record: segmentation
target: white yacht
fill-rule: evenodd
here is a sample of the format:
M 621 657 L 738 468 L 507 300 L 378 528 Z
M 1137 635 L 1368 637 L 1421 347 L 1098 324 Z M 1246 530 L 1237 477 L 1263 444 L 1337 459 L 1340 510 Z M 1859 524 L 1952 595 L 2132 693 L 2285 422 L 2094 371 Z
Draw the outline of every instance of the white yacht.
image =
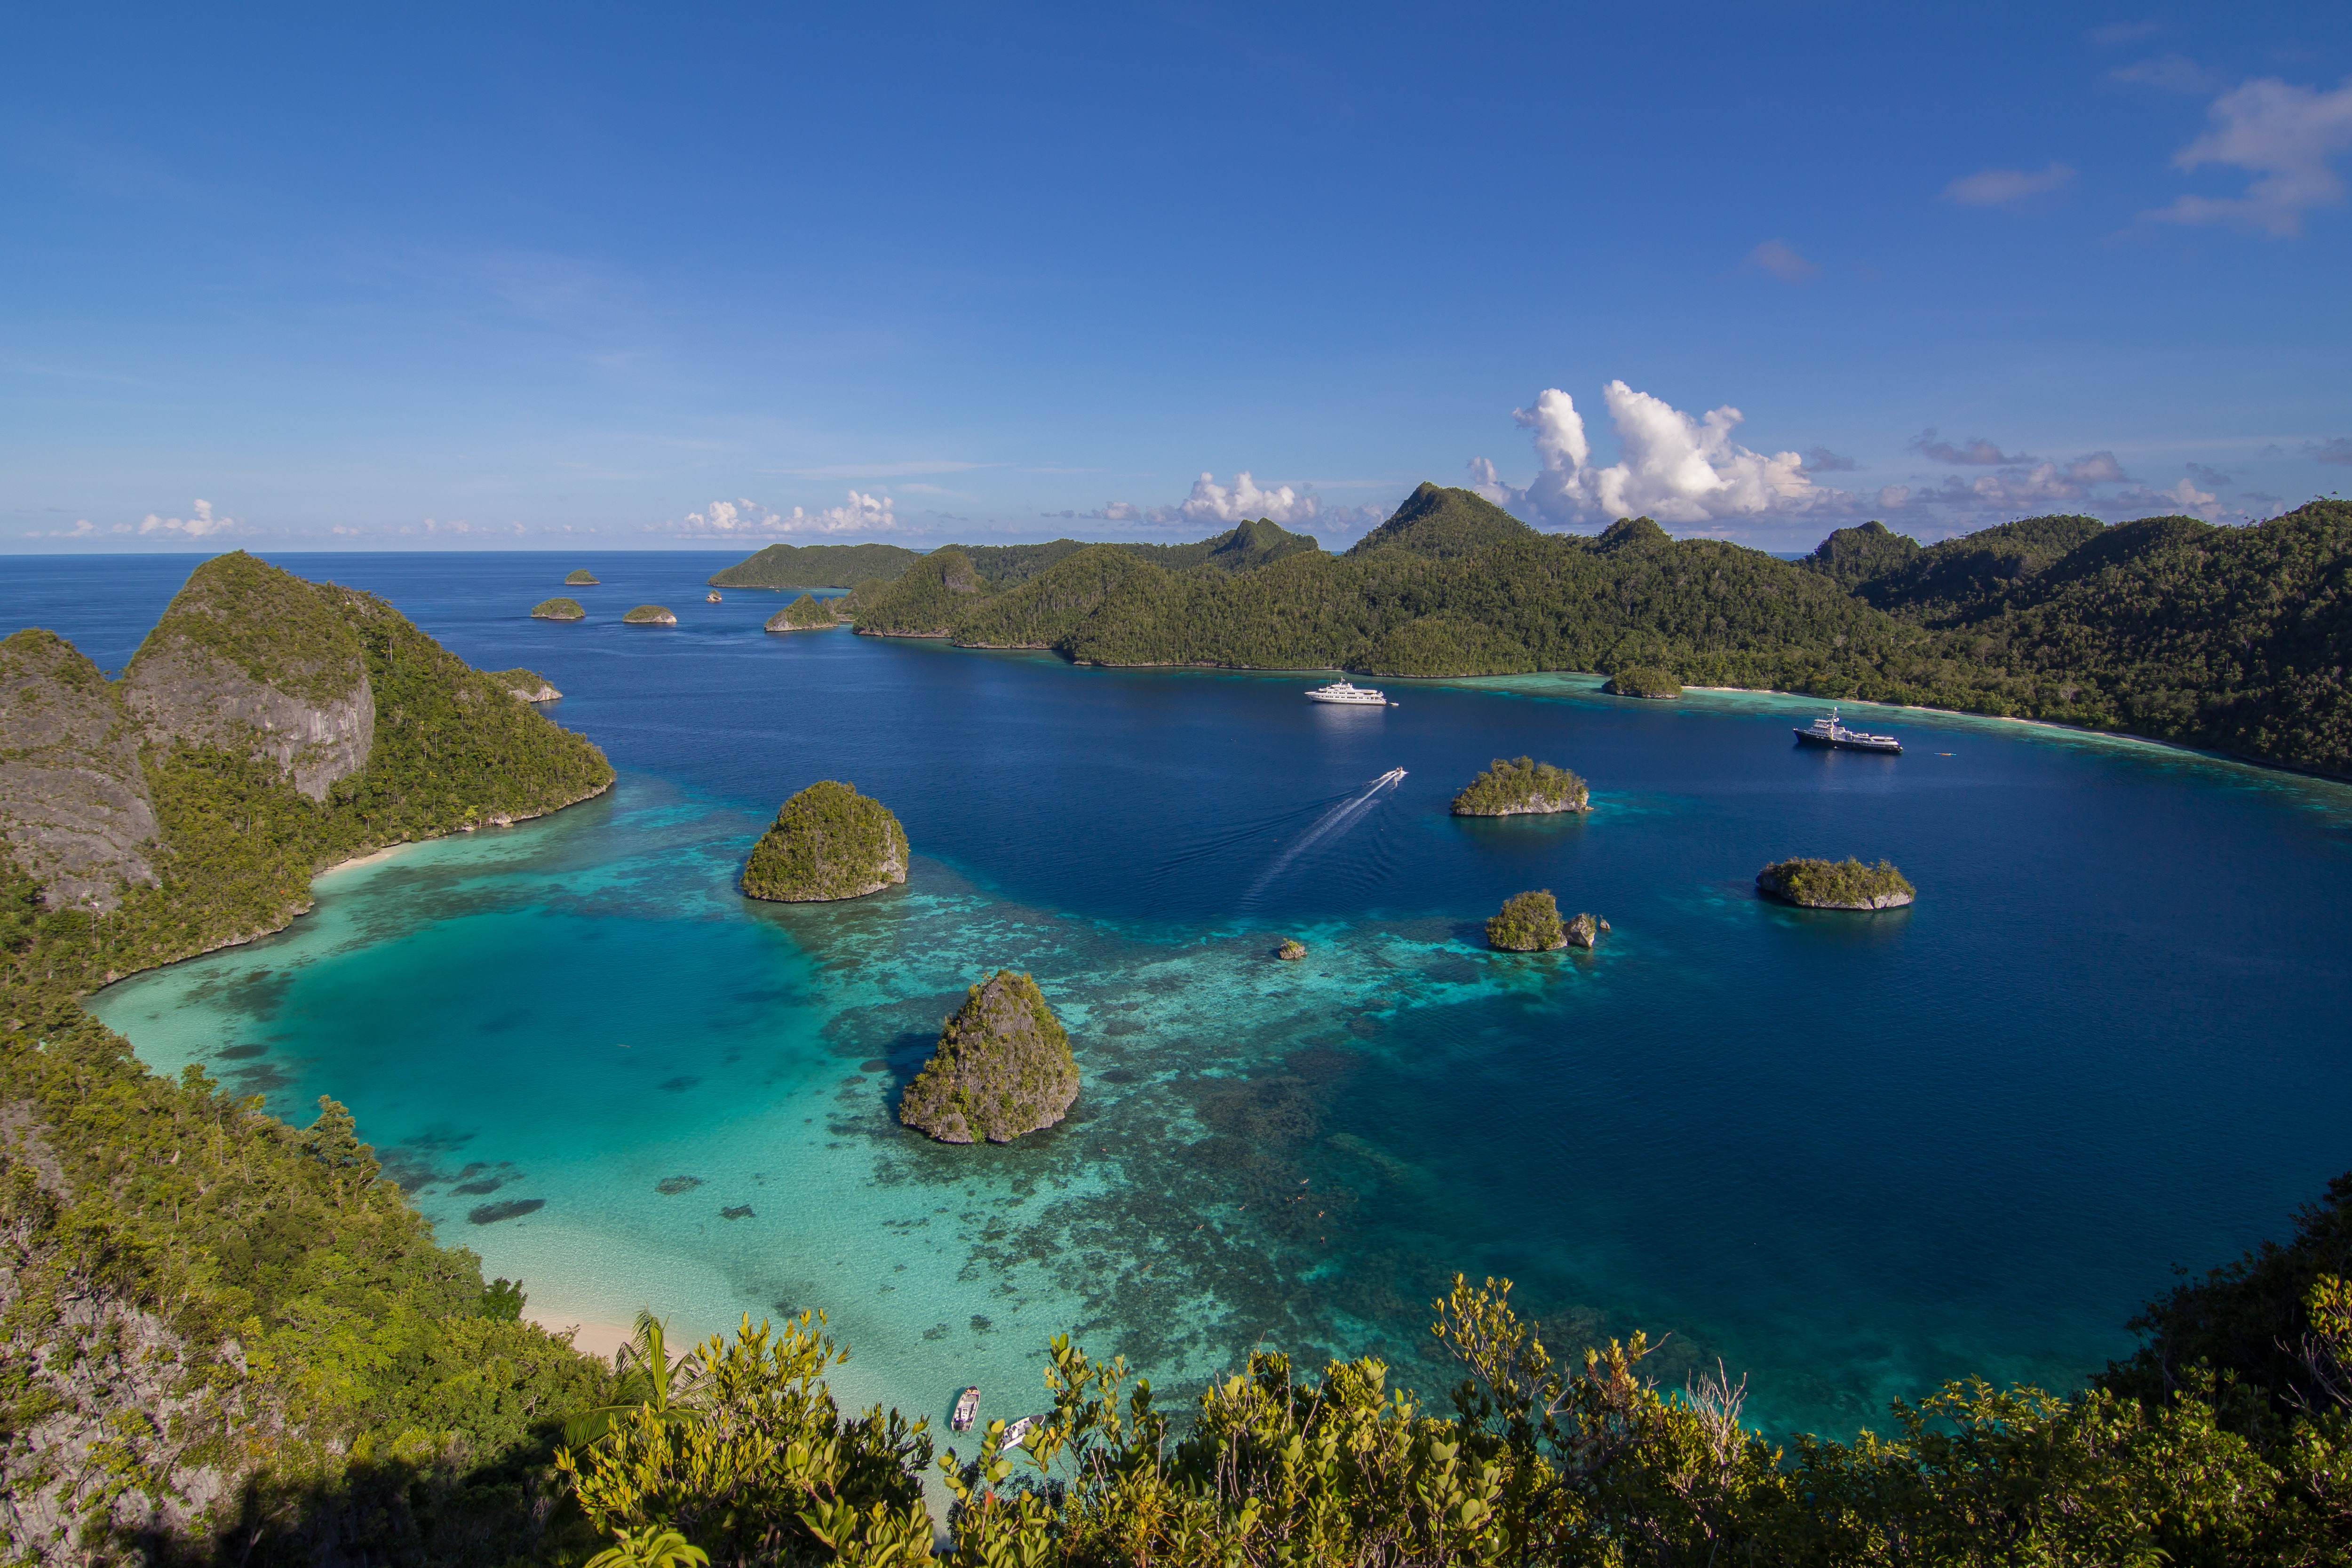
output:
M 1311 701 L 1338 704 L 1365 706 L 1382 706 L 1389 705 L 1384 694 L 1377 689 L 1358 688 L 1346 681 L 1338 681 L 1310 690 L 1306 694 Z
M 1845 727 L 1839 719 L 1837 708 L 1833 707 L 1832 714 L 1818 718 L 1811 727 L 1793 731 L 1800 744 L 1901 754 L 1904 748 L 1895 736 L 1854 731 Z

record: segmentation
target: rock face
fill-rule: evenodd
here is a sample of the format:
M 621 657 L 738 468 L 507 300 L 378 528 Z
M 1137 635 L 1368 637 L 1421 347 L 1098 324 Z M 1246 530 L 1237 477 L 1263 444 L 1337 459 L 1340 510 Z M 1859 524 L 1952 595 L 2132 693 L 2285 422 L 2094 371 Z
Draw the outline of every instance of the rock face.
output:
M 576 600 L 566 597 L 557 597 L 545 600 L 535 606 L 530 613 L 532 617 L 558 621 L 574 621 L 585 618 L 585 610 Z
M 813 594 L 803 593 L 765 621 L 764 629 L 772 634 L 807 629 L 829 629 L 840 624 L 835 617 L 831 606 L 816 598 Z
M 950 1143 L 1002 1142 L 1059 1122 L 1077 1095 L 1081 1079 L 1067 1038 L 1030 974 L 1001 969 L 986 984 L 971 987 L 963 1005 L 946 1020 L 933 1057 L 903 1094 L 899 1112 L 901 1122 Z
M 1497 758 L 1453 800 L 1452 813 L 1458 816 L 1494 816 L 1583 812 L 1591 809 L 1587 784 L 1573 772 L 1524 756 L 1514 761 Z
M 152 862 L 158 831 L 153 805 L 138 760 L 139 732 L 114 688 L 92 662 L 54 634 L 29 628 L 0 640 L 0 825 L 9 855 L 44 887 L 44 900 L 52 908 L 74 907 L 102 914 L 119 907 L 123 885 L 157 885 Z
M 625 624 L 674 626 L 677 624 L 677 616 L 667 607 L 656 605 L 640 605 L 625 613 L 622 618 Z
M 1681 686 L 1669 672 L 1656 667 L 1634 666 L 1617 670 L 1602 687 L 1606 694 L 1655 700 L 1670 700 L 1679 698 L 1683 693 Z
M 852 785 L 830 780 L 814 783 L 785 802 L 776 819 L 753 847 L 741 879 L 747 896 L 776 901 L 829 901 L 863 896 L 905 881 L 909 852 L 908 837 L 893 814 L 879 802 L 859 795 Z
M 1286 938 L 1275 951 L 1275 957 L 1286 961 L 1297 961 L 1307 956 L 1308 951 L 1304 944 L 1292 938 Z
M 1883 859 L 1869 867 L 1851 858 L 1840 863 L 1816 858 L 1794 858 L 1767 866 L 1757 876 L 1757 885 L 1761 891 L 1789 902 L 1810 908 L 1857 910 L 1876 910 L 1907 906 L 1916 900 L 1916 888 L 1890 863 Z
M 572 571 L 563 579 L 565 585 L 597 585 L 601 580 L 583 568 Z
M 137 652 L 124 678 L 124 705 L 152 743 L 208 743 L 272 760 L 302 794 L 321 802 L 333 784 L 364 767 L 373 746 L 375 710 L 362 645 L 352 628 L 304 582 L 237 551 L 200 565 Z
M 1508 951 L 1528 952 L 1561 950 L 1570 941 L 1561 921 L 1554 895 L 1547 889 L 1523 892 L 1507 900 L 1496 915 L 1487 921 L 1486 930 L 1491 947 Z
M 532 703 L 560 700 L 563 694 L 542 676 L 528 668 L 516 668 L 499 673 L 495 678 L 520 700 Z
M 1588 950 L 1594 948 L 1601 924 L 1592 914 L 1580 912 L 1564 924 L 1563 933 L 1569 945 Z

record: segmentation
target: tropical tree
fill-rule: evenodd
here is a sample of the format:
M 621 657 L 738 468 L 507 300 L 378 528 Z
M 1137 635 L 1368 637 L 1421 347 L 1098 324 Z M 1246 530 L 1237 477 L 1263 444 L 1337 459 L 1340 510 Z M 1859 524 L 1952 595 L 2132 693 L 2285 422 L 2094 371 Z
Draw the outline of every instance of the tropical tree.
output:
M 572 1448 L 586 1447 L 606 1440 L 621 1421 L 645 1411 L 658 1424 L 690 1422 L 697 1417 L 694 1401 L 699 1368 L 691 1357 L 681 1358 L 674 1363 L 667 1349 L 665 1322 L 645 1309 L 636 1313 L 632 1338 L 614 1352 L 614 1369 L 619 1378 L 611 1402 L 584 1411 L 565 1423 L 563 1442 Z

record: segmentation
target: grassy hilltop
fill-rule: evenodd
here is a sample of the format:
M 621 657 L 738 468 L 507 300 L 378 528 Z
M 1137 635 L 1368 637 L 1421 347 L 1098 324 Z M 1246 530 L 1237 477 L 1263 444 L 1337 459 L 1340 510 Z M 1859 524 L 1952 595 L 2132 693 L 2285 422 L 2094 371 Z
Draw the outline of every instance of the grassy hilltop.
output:
M 2080 516 L 2026 519 L 1926 548 L 1875 523 L 1834 531 L 1813 555 L 1796 563 L 1718 541 L 1674 541 L 1650 519 L 1622 520 L 1595 537 L 1540 533 L 1472 492 L 1424 484 L 1383 524 L 1339 556 L 1263 521 L 1189 546 L 1084 543 L 943 549 L 859 586 L 840 606 L 866 634 L 946 637 L 966 646 L 1052 648 L 1080 663 L 1338 669 L 1389 676 L 1493 675 L 1560 669 L 1624 675 L 1654 683 L 1767 689 L 2067 722 L 2195 744 L 2339 776 L 2352 776 L 2352 710 L 2342 671 L 2352 656 L 2352 503 L 2326 500 L 2247 528 L 2169 517 L 2111 526 Z

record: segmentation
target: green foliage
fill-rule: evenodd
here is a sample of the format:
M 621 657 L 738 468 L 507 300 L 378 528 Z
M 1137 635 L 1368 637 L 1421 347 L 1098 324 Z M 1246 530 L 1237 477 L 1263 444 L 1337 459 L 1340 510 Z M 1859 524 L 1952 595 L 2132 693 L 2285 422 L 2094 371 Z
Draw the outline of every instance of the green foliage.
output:
M 856 630 L 866 634 L 912 637 L 945 637 L 994 590 L 980 574 L 970 554 L 950 545 L 922 557 L 892 581 L 870 590 L 864 584 L 853 596 Z
M 560 621 L 580 620 L 585 618 L 585 610 L 577 600 L 567 597 L 554 597 L 540 602 L 530 612 L 531 617 Z
M 1679 698 L 1684 690 L 1670 672 L 1654 666 L 1635 665 L 1617 669 L 1602 688 L 1609 694 L 1642 699 L 1666 700 Z
M 831 628 L 838 624 L 831 603 L 818 599 L 814 594 L 803 593 L 771 616 L 765 624 L 765 629 L 771 632 L 807 629 Z
M 1554 896 L 1548 889 L 1522 892 L 1507 899 L 1496 914 L 1486 921 L 1486 932 L 1491 947 L 1521 952 L 1549 951 L 1566 947 L 1567 939 Z
M 1757 876 L 1758 888 L 1790 902 L 1815 908 L 1878 908 L 1895 901 L 1909 902 L 1916 889 L 1890 863 L 1883 859 L 1868 866 L 1851 857 L 1840 863 L 1818 858 L 1797 858 L 1766 866 Z
M 1515 761 L 1496 758 L 1452 800 L 1452 814 L 1462 816 L 1493 816 L 1585 810 L 1590 803 L 1587 783 L 1573 772 L 1524 756 Z
M 584 567 L 570 572 L 563 580 L 565 585 L 597 585 L 601 581 Z
M 933 1055 L 901 1096 L 899 1121 L 950 1142 L 1004 1142 L 1058 1121 L 1079 1089 L 1079 1073 L 1066 1033 L 1030 974 L 1001 969 L 986 984 L 970 986 L 965 1003 L 945 1021 Z
M 846 1358 L 805 1312 L 777 1331 L 745 1318 L 732 1339 L 715 1336 L 696 1348 L 680 1372 L 691 1390 L 692 1419 L 665 1419 L 648 1405 L 615 1425 L 603 1443 L 587 1450 L 567 1449 L 557 1457 L 585 1514 L 600 1531 L 630 1532 L 672 1528 L 707 1550 L 719 1567 L 840 1560 L 877 1563 L 923 1560 L 929 1555 L 931 1526 L 918 1478 L 932 1460 L 926 1426 L 876 1408 L 845 1419 L 823 1381 L 826 1369 Z
M 712 575 L 708 581 L 712 586 L 756 588 L 850 588 L 870 579 L 891 580 L 922 556 L 918 552 L 895 544 L 877 543 L 797 546 L 781 543 L 766 546 L 750 557 Z
M 611 1443 L 617 1429 L 641 1415 L 657 1423 L 688 1422 L 700 1418 L 695 1399 L 699 1363 L 688 1356 L 674 1363 L 667 1349 L 667 1323 L 643 1309 L 636 1315 L 631 1339 L 614 1353 L 614 1381 L 604 1402 L 573 1416 L 563 1427 L 564 1445 L 577 1450 Z
M 1801 565 L 1827 576 L 1849 593 L 1868 580 L 1891 575 L 1908 566 L 1921 552 L 1916 540 L 1891 531 L 1875 520 L 1857 527 L 1834 530 Z
M 1531 542 L 1539 537 L 1534 529 L 1475 492 L 1424 482 L 1399 506 L 1390 519 L 1366 534 L 1347 554 L 1355 558 L 1393 549 L 1432 558 L 1445 558 L 1479 553 L 1497 546 L 1506 548 Z
M 502 1277 L 494 1280 L 484 1289 L 478 1313 L 481 1318 L 501 1321 L 520 1321 L 527 1300 L 520 1279 L 510 1281 Z
M 635 606 L 624 614 L 622 619 L 625 624 L 636 625 L 675 625 L 677 620 L 675 614 L 667 607 L 659 605 L 645 604 Z
M 1860 574 L 1849 586 L 1867 601 L 1881 607 L 1905 611 L 1924 619 L 1969 618 L 1998 604 L 2016 588 L 2102 533 L 2107 526 L 2096 518 L 2065 515 L 2028 519 L 2003 524 L 1908 553 L 1883 547 L 1874 552 L 1881 569 Z
M 1065 556 L 1008 591 L 987 599 L 961 619 L 953 636 L 958 644 L 970 647 L 1049 647 L 1069 637 L 1115 592 L 1133 582 L 1137 592 L 1146 595 L 1165 590 L 1167 573 L 1117 545 L 1092 545 Z
M 750 854 L 741 881 L 747 896 L 778 901 L 824 901 L 862 896 L 905 880 L 909 857 L 908 838 L 895 816 L 877 801 L 859 795 L 852 784 L 824 779 L 810 784 L 786 801 Z

